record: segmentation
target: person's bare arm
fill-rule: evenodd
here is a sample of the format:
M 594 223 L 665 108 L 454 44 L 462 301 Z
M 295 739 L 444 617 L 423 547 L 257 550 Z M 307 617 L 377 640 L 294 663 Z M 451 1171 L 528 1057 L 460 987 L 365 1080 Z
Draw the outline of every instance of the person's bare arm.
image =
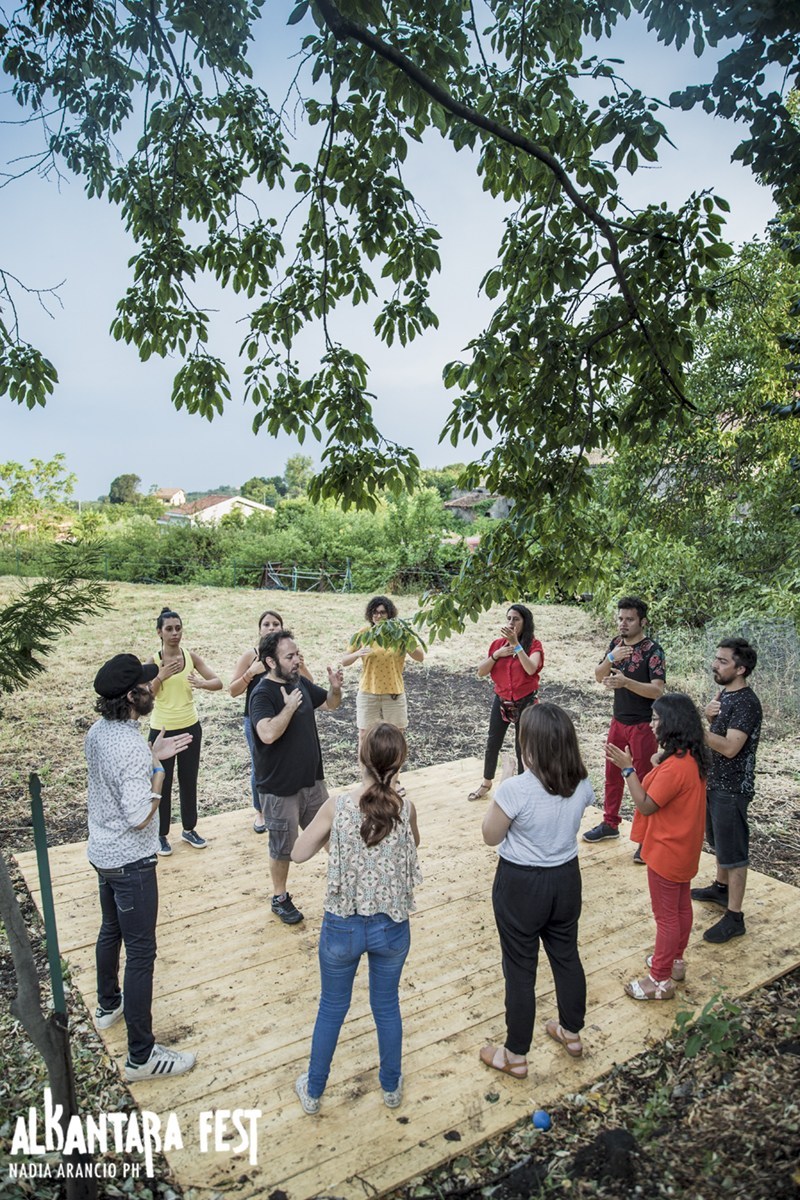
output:
M 707 731 L 705 737 L 706 743 L 711 750 L 722 755 L 727 758 L 732 758 L 737 756 L 745 746 L 749 735 L 741 730 L 730 728 L 724 736 Z
M 484 817 L 482 824 L 482 834 L 484 842 L 490 846 L 495 846 L 500 844 L 506 835 L 511 824 L 511 820 L 493 799 Z
M 323 707 L 329 711 L 335 711 L 341 704 L 342 696 L 343 675 L 341 665 L 335 670 L 329 665 L 327 669 L 329 681 L 329 688 L 328 695 Z
M 232 680 L 228 689 L 231 696 L 237 697 L 245 692 L 250 682 L 259 674 L 263 673 L 265 668 L 253 651 L 249 650 L 242 655 L 235 666 Z
M 413 802 L 410 802 L 410 825 L 416 846 L 419 847 L 420 843 L 420 837 L 416 810 Z
M 625 781 L 635 806 L 642 815 L 648 816 L 658 811 L 658 806 L 647 794 L 634 769 L 633 773 L 627 775 Z M 634 766 L 628 746 L 623 750 L 609 742 L 606 747 L 606 757 L 622 770 Z
M 641 682 L 634 680 L 611 668 L 609 674 L 602 681 L 605 687 L 614 690 L 621 688 L 625 688 L 644 698 L 655 700 L 661 696 L 665 689 L 665 681 L 661 679 L 656 679 L 646 682 Z
M 255 726 L 256 733 L 263 743 L 269 745 L 277 741 L 285 732 L 294 714 L 303 702 L 303 693 L 299 687 L 287 693 L 284 687 L 280 688 L 284 703 L 283 709 L 273 717 L 260 719 Z
M 202 658 L 193 652 L 190 653 L 194 669 L 187 677 L 191 688 L 213 691 L 221 690 L 223 686 L 222 682 L 204 662 Z
M 334 798 L 329 798 L 318 811 L 310 824 L 299 835 L 291 852 L 291 860 L 295 863 L 302 863 L 308 861 L 325 846 L 329 839 L 335 812 L 335 802 Z

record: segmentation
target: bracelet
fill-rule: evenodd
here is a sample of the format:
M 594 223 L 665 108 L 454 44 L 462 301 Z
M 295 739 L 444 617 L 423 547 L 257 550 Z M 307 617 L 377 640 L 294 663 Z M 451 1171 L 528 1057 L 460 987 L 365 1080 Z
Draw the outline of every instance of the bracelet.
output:
M 151 800 L 159 800 L 162 798 L 160 793 L 151 790 L 150 796 Z
M 622 777 L 627 779 L 630 776 L 635 773 L 635 767 L 630 766 L 622 769 L 621 770 Z
M 615 660 L 613 654 L 614 653 L 608 653 L 606 657 L 609 663 L 614 664 Z
M 151 773 L 151 778 L 157 773 L 165 773 L 165 770 L 162 765 L 152 766 Z
M 512 654 L 516 655 L 522 651 L 522 646 L 518 643 L 513 649 Z
M 492 653 L 490 656 L 492 662 L 496 663 L 497 661 L 496 657 L 496 653 Z

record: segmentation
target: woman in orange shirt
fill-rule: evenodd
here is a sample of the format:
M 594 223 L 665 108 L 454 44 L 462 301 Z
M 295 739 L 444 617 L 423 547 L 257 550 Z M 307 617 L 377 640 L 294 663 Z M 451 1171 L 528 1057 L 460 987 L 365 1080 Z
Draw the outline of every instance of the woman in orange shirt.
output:
M 683 693 L 667 693 L 653 703 L 652 727 L 660 748 L 653 759 L 654 769 L 639 781 L 627 746 L 625 750 L 608 743 L 605 754 L 622 771 L 636 809 L 631 837 L 641 844 L 641 854 L 647 865 L 650 896 L 657 929 L 654 953 L 646 959 L 649 975 L 625 984 L 625 993 L 638 1000 L 665 1000 L 675 996 L 675 982 L 685 979 L 684 955 L 693 920 L 689 883 L 697 873 L 705 828 L 706 780 L 710 759 L 705 743 L 701 716 L 691 699 Z

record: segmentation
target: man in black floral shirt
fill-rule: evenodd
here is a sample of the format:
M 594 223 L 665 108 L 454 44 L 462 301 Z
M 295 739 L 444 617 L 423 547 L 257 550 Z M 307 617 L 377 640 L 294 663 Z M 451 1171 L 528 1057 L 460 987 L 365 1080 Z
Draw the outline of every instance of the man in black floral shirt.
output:
M 647 605 L 638 597 L 624 597 L 617 604 L 618 634 L 611 642 L 605 655 L 595 669 L 595 679 L 614 693 L 613 716 L 606 741 L 622 749 L 629 747 L 635 769 L 640 779 L 651 769 L 651 759 L 659 747 L 650 725 L 653 702 L 663 694 L 665 687 L 665 659 L 661 646 L 645 635 Z M 585 841 L 594 842 L 619 838 L 620 812 L 624 783 L 620 769 L 606 758 L 603 821 L 583 835 Z M 633 857 L 637 863 L 643 862 L 638 849 Z

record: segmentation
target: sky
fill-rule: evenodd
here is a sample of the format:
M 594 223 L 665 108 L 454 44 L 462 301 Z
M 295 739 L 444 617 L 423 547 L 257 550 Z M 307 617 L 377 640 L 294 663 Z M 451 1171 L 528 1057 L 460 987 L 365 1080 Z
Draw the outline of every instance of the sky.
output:
M 226 360 L 233 380 L 233 396 L 223 415 L 210 422 L 172 407 L 170 396 L 178 359 L 140 361 L 134 348 L 114 341 L 109 332 L 116 304 L 131 280 L 128 261 L 135 249 L 114 208 L 103 200 L 87 199 L 77 179 L 45 180 L 31 174 L 0 189 L 0 227 L 4 232 L 0 266 L 32 287 L 61 286 L 48 314 L 29 298 L 19 296 L 23 335 L 55 362 L 60 381 L 46 408 L 32 411 L 0 398 L 0 462 L 66 455 L 66 467 L 77 475 L 76 498 L 90 500 L 107 493 L 112 478 L 129 472 L 140 476 L 142 490 L 169 485 L 197 492 L 225 485 L 238 486 L 253 475 L 281 475 L 287 457 L 299 451 L 319 460 L 318 442 L 251 432 L 255 406 L 244 401 L 236 354 L 244 336 L 242 300 L 233 296 L 209 296 L 214 314 L 210 350 Z M 343 310 L 333 320 L 333 337 L 356 347 L 370 364 L 377 422 L 384 436 L 415 449 L 424 467 L 471 458 L 473 447 L 437 443 L 452 400 L 441 383 L 442 370 L 484 326 L 490 308 L 478 294 L 478 282 L 495 260 L 505 210 L 482 192 L 469 154 L 456 155 L 435 134 L 409 155 L 405 179 L 441 232 L 442 273 L 433 281 L 432 296 L 441 327 L 408 346 L 388 349 L 374 338 L 361 314 Z M 701 113 L 661 112 L 676 150 L 665 147 L 660 165 L 634 175 L 625 194 L 632 205 L 665 200 L 676 205 L 692 191 L 710 187 L 730 201 L 727 237 L 738 245 L 761 234 L 774 211 L 768 191 L 757 184 L 748 170 L 730 162 L 730 154 L 742 135 L 741 127 Z M 626 61 L 619 69 L 629 83 L 662 98 L 685 83 L 704 81 L 711 72 L 711 60 L 696 60 L 690 49 L 661 48 L 630 22 L 601 51 Z M 256 43 L 256 83 L 269 83 L 270 97 L 282 96 L 296 65 L 290 60 L 302 29 L 274 28 L 265 36 Z M 19 163 L 37 147 L 35 130 L 4 125 L 2 158 Z M 0 98 L 0 121 L 17 115 L 6 95 Z M 309 339 L 305 362 L 314 370 L 315 344 Z

